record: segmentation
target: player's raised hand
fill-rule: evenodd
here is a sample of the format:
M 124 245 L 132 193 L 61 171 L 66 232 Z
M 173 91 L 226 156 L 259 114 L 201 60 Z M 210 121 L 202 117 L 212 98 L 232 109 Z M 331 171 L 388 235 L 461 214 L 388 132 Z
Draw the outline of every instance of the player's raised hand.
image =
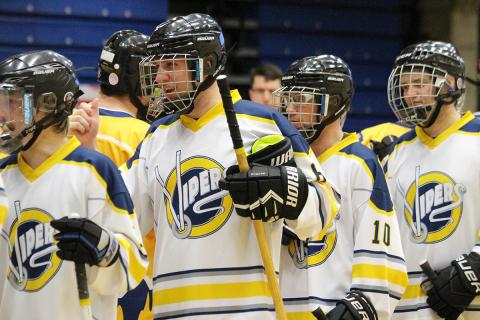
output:
M 69 134 L 77 137 L 77 138 L 82 144 L 84 146 L 91 149 L 96 149 L 96 137 L 98 133 L 99 125 L 99 118 L 98 101 L 99 100 L 95 99 L 89 103 L 82 102 L 75 108 L 72 114 L 69 118 Z
M 84 218 L 75 218 L 63 217 L 63 218 L 51 221 L 50 225 L 60 232 L 54 235 L 59 250 L 57 254 L 60 259 L 104 267 L 106 267 L 114 263 L 118 257 L 119 247 L 117 240 L 111 231 L 101 227 L 91 220 Z

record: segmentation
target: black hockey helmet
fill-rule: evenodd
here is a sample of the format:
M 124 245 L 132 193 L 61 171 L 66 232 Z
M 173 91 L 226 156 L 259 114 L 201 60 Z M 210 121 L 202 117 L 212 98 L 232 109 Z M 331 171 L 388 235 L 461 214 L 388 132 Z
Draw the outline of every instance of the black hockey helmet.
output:
M 141 63 L 141 82 L 144 95 L 149 95 L 149 111 L 152 115 L 160 113 L 187 113 L 191 111 L 195 97 L 202 91 L 211 86 L 226 64 L 226 54 L 224 37 L 220 25 L 210 16 L 206 14 L 196 13 L 172 18 L 158 25 L 150 37 L 147 47 L 148 58 Z M 189 90 L 177 90 L 176 97 L 169 97 L 155 80 L 158 69 L 158 64 L 161 62 L 184 59 L 186 63 L 186 70 L 189 74 Z M 169 83 L 162 83 L 163 86 L 177 87 L 179 82 L 173 77 Z
M 53 125 L 57 126 L 60 132 L 66 130 L 68 125 L 68 118 L 76 104 L 78 98 L 82 93 L 79 88 L 79 84 L 73 69 L 73 63 L 68 59 L 52 50 L 26 52 L 15 55 L 0 62 L 0 125 L 1 129 L 0 142 L 0 150 L 7 153 L 11 153 L 20 149 L 26 150 L 32 145 L 42 130 Z M 34 117 L 37 112 L 43 112 L 47 115 L 35 122 Z M 21 139 L 33 132 L 32 137 L 24 146 Z
M 121 30 L 112 34 L 107 40 L 103 48 L 99 58 L 98 69 L 98 80 L 106 91 L 121 95 L 126 94 L 129 96 L 132 103 L 144 116 L 147 107 L 143 105 L 138 98 L 141 94 L 139 75 L 139 63 L 146 55 L 146 47 L 149 37 L 135 30 Z
M 410 125 L 418 125 L 422 127 L 428 127 L 434 123 L 442 105 L 454 103 L 460 109 L 462 105 L 465 88 L 465 64 L 457 48 L 450 43 L 438 41 L 427 41 L 407 46 L 395 60 L 393 68 L 388 81 L 388 98 L 390 106 L 398 119 Z M 431 88 L 431 93 L 419 92 L 416 99 L 422 98 L 423 103 L 409 103 L 409 98 L 411 99 L 415 96 L 403 94 L 406 89 L 416 85 Z M 455 79 L 453 86 L 447 84 L 447 74 Z
M 352 76 L 349 66 L 341 59 L 333 55 L 320 55 L 307 57 L 294 61 L 282 78 L 282 87 L 274 92 L 274 104 L 299 130 L 309 143 L 313 141 L 319 136 L 324 127 L 336 120 L 350 108 L 354 91 Z

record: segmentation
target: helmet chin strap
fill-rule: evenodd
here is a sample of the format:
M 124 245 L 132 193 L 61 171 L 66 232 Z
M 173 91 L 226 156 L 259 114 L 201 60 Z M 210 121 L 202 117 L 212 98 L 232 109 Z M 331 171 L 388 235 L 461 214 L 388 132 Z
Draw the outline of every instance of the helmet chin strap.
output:
M 136 118 L 145 121 L 147 120 L 147 106 L 143 105 L 133 89 L 128 81 L 126 81 L 126 85 L 129 98 L 130 101 L 134 106 L 137 110 L 137 113 Z
M 206 90 L 210 87 L 211 87 L 222 70 L 222 65 L 223 65 L 220 60 L 218 63 L 218 67 L 213 74 L 207 76 L 207 78 L 202 82 L 200 84 L 195 92 L 194 96 L 192 100 L 191 105 L 188 109 L 189 109 L 188 113 L 189 112 L 193 109 L 193 107 L 195 100 L 200 93 Z M 226 57 L 231 51 L 235 45 L 227 52 L 227 53 L 224 59 L 226 59 Z
M 68 114 L 66 110 L 63 110 L 59 112 L 54 112 L 50 113 L 41 119 L 33 125 L 23 130 L 20 134 L 22 137 L 26 137 L 29 134 L 33 132 L 32 138 L 22 147 L 16 151 L 24 151 L 30 148 L 34 143 L 37 139 L 41 132 L 43 130 L 55 124 L 59 123 L 68 117 Z
M 33 132 L 32 138 L 22 147 L 15 151 L 16 152 L 20 151 L 20 150 L 24 151 L 30 148 L 35 142 L 40 135 L 41 131 L 51 126 L 61 122 L 66 119 L 67 119 L 70 114 L 69 109 L 71 105 L 75 106 L 78 98 L 83 94 L 83 90 L 78 90 L 74 95 L 70 101 L 62 103 L 64 108 L 58 109 L 48 114 L 30 127 L 24 129 L 20 134 L 22 138 L 26 137 L 28 135 Z M 69 102 L 69 106 L 65 105 Z
M 141 120 L 146 121 L 147 109 L 147 107 L 143 105 L 140 101 L 137 96 L 133 95 L 129 95 L 130 100 L 132 104 L 136 107 L 137 111 L 137 113 L 136 118 Z
M 436 120 L 440 112 L 441 107 L 448 104 L 455 103 L 462 95 L 465 91 L 464 87 L 461 89 L 453 90 L 448 92 L 444 94 L 439 95 L 436 99 L 435 105 L 434 108 L 435 108 L 431 116 L 427 121 L 425 124 L 419 124 L 420 127 L 424 128 L 428 128 L 433 125 L 433 124 Z M 451 101 L 445 101 L 446 98 L 451 98 Z
M 316 131 L 314 135 L 306 142 L 310 143 L 316 140 L 321 133 L 325 128 L 327 126 L 337 120 L 341 115 L 347 111 L 348 111 L 348 107 L 350 104 L 349 98 L 348 100 L 346 100 L 342 107 L 337 110 L 334 114 L 322 121 L 316 127 Z

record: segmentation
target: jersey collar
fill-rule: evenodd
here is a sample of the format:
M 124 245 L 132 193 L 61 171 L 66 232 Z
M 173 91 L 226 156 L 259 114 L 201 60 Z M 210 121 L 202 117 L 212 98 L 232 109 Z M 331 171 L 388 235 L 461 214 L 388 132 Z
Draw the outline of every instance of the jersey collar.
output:
M 115 110 L 104 107 L 99 107 L 99 115 L 102 116 L 118 117 L 123 118 L 135 118 L 135 116 L 126 111 Z
M 467 123 L 474 119 L 474 115 L 469 111 L 468 111 L 459 119 L 455 122 L 447 129 L 439 135 L 437 137 L 433 138 L 429 136 L 424 132 L 423 128 L 417 126 L 415 129 L 417 135 L 420 141 L 425 145 L 431 149 L 435 148 L 457 131 Z
M 329 157 L 348 146 L 359 141 L 358 137 L 356 133 L 345 133 L 346 136 L 340 141 L 332 146 L 317 157 L 318 160 L 320 164 L 321 164 L 326 161 Z
M 62 160 L 68 155 L 81 145 L 79 141 L 76 137 L 72 137 L 72 138 L 55 152 L 41 164 L 37 168 L 33 169 L 27 164 L 23 158 L 22 151 L 18 155 L 18 167 L 20 171 L 23 175 L 28 181 L 33 182 L 47 171 L 56 164 Z
M 222 101 L 211 107 L 207 112 L 198 119 L 194 119 L 185 115 L 181 115 L 180 118 L 182 122 L 185 127 L 190 129 L 195 132 L 197 131 L 210 122 L 219 116 L 225 114 Z M 231 90 L 232 102 L 234 104 L 242 99 L 238 91 L 239 90 Z

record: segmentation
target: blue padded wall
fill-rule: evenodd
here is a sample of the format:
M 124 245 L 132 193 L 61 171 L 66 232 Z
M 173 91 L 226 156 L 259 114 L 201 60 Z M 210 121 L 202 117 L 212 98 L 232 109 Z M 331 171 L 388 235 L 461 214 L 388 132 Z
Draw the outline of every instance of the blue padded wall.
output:
M 368 125 L 393 120 L 394 117 L 388 105 L 386 91 L 387 82 L 393 61 L 401 49 L 401 23 L 400 2 L 395 0 L 369 1 L 360 0 L 312 1 L 305 0 L 301 2 L 290 0 L 280 0 L 276 1 L 261 1 L 258 6 L 257 16 L 259 28 L 257 35 L 259 61 L 275 63 L 285 70 L 296 59 L 310 55 L 333 54 L 343 58 L 351 67 L 356 90 L 350 115 L 345 126 L 345 130 L 359 130 Z
M 0 61 L 16 53 L 31 50 L 51 49 L 67 56 L 73 61 L 76 67 L 96 67 L 101 48 L 104 42 L 113 32 L 123 29 L 133 29 L 149 35 L 159 23 L 165 20 L 167 16 L 168 4 L 167 0 L 145 0 L 141 1 L 129 0 L 116 1 L 112 0 L 104 1 L 86 0 L 82 1 L 64 0 L 47 0 L 39 1 L 18 0 L 0 2 Z M 95 82 L 97 72 L 93 70 L 79 72 L 80 82 Z

